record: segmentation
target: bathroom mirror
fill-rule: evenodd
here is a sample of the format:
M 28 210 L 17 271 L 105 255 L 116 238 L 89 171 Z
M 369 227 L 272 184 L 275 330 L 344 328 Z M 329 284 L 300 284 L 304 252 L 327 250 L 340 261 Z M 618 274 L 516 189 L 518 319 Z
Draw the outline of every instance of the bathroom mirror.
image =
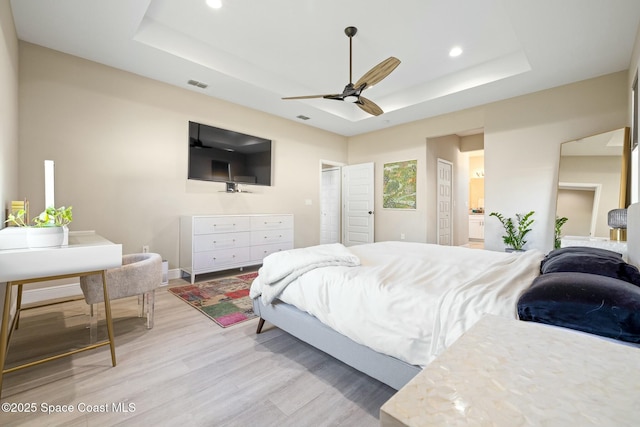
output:
M 556 213 L 557 217 L 568 217 L 567 221 L 562 228 L 562 235 L 603 238 L 609 238 L 609 227 L 607 223 L 607 214 L 612 209 L 627 206 L 628 194 L 629 128 L 622 128 L 616 130 L 563 143 L 561 149 L 557 206 Z

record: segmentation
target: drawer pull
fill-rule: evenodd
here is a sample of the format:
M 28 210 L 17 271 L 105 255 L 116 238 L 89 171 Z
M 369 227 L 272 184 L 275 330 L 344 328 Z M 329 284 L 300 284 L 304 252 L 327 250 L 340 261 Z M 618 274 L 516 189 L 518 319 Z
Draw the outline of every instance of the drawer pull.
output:
M 214 240 L 213 243 L 215 245 L 219 243 L 235 243 L 236 241 L 236 239 L 232 239 L 230 240 L 222 241 L 218 241 Z

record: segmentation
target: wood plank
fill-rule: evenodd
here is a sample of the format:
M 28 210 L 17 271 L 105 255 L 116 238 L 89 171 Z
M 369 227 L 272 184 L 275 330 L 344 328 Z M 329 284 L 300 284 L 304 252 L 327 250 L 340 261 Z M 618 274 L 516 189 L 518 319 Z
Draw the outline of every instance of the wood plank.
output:
M 156 294 L 155 327 L 147 331 L 143 319 L 137 317 L 137 297 L 112 301 L 118 366 L 111 367 L 108 347 L 98 349 L 5 375 L 2 402 L 17 403 L 33 402 L 38 405 L 35 413 L 1 413 L 2 426 L 23 425 L 112 425 L 117 423 L 155 425 L 185 425 L 326 426 L 339 425 L 378 426 L 379 407 L 395 393 L 393 389 L 349 367 L 267 323 L 262 334 L 255 335 L 257 319 L 224 329 L 162 288 Z M 57 351 L 70 343 L 82 345 L 88 342 L 88 307 L 82 299 L 23 311 L 19 330 L 15 332 L 8 355 L 8 365 L 21 363 L 27 359 Z M 73 405 L 75 412 L 48 414 L 42 412 L 42 405 Z M 80 404 L 109 408 L 107 413 L 79 412 Z M 113 406 L 119 404 L 128 409 L 131 403 L 135 409 L 128 412 L 117 412 Z M 174 279 L 169 286 L 186 285 L 187 281 Z M 98 340 L 107 333 L 101 321 Z

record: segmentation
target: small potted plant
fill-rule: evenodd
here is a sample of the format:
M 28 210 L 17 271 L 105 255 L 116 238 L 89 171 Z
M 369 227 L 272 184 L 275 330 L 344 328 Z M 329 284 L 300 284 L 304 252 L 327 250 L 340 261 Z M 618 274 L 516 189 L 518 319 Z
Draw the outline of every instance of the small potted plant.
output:
M 494 212 L 490 213 L 490 216 L 495 216 L 502 224 L 506 234 L 502 236 L 504 242 L 507 247 L 505 250 L 508 252 L 517 251 L 524 251 L 523 247 L 528 242 L 523 238 L 532 230 L 530 228 L 534 221 L 531 217 L 534 215 L 535 211 L 531 211 L 525 214 L 516 214 L 516 220 L 514 221 L 510 218 L 506 218 L 498 212 Z
M 68 242 L 68 226 L 72 221 L 72 206 L 58 208 L 50 207 L 46 209 L 32 220 L 32 226 L 27 222 L 26 213 L 24 210 L 9 214 L 6 223 L 20 227 L 27 227 L 26 240 L 29 248 L 59 247 Z

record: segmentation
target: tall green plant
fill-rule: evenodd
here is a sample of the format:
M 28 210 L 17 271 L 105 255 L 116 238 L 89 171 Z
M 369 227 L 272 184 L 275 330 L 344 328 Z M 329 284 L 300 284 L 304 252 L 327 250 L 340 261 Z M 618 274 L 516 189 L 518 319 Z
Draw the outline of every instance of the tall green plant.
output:
M 532 230 L 530 228 L 534 221 L 531 217 L 534 215 L 535 211 L 531 211 L 525 214 L 515 214 L 516 219 L 515 223 L 511 218 L 507 218 L 497 212 L 490 213 L 490 216 L 496 217 L 502 224 L 506 234 L 502 236 L 504 242 L 506 246 L 515 250 L 523 250 L 524 245 L 528 242 L 523 238 Z
M 561 231 L 562 227 L 568 220 L 568 218 L 564 217 L 556 217 L 555 223 L 554 244 L 554 248 L 558 250 L 561 246 Z

